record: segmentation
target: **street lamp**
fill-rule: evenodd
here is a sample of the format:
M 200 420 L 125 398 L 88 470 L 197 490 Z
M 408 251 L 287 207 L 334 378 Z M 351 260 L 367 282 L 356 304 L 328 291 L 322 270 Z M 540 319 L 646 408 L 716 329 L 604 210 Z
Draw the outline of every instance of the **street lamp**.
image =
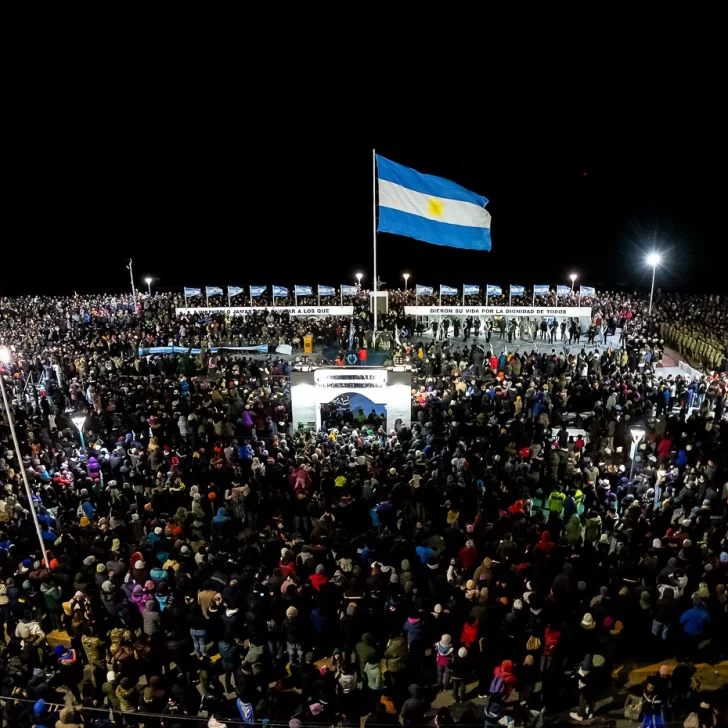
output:
M 573 273 L 571 275 L 570 273 L 571 287 L 572 292 L 573 294 L 575 282 L 577 278 L 577 274 Z
M 148 287 L 148 292 L 151 297 L 151 283 L 153 279 L 150 277 L 146 277 L 144 280 Z
M 363 274 L 361 273 L 356 273 L 356 277 L 358 282 L 358 287 L 361 288 L 361 280 L 363 276 Z
M 404 273 L 402 274 L 405 282 L 404 290 L 406 291 L 407 290 L 408 282 L 410 275 L 409 273 Z
M 661 260 L 661 256 L 655 252 L 651 252 L 647 257 L 646 261 L 648 265 L 652 266 L 653 270 L 652 283 L 651 288 L 649 308 L 649 314 L 651 314 L 652 308 L 654 289 L 655 281 L 656 267 L 660 264 Z
M 85 450 L 85 442 L 83 434 L 83 427 L 86 419 L 86 415 L 77 415 L 71 417 L 71 420 L 77 429 L 79 433 L 82 449 Z
M 16 434 L 14 416 L 8 401 L 4 381 L 4 375 L 0 373 L 0 388 L 2 391 L 2 398 L 10 427 L 16 457 L 18 461 L 28 501 L 28 505 L 35 527 L 42 555 L 46 568 L 50 568 L 46 553 L 45 543 L 44 543 L 30 485 L 28 481 L 27 470 L 22 458 L 20 447 Z M 10 352 L 7 347 L 0 347 L 0 361 L 6 365 L 10 362 L 11 356 Z
M 645 435 L 645 430 L 641 428 L 636 427 L 631 429 L 631 433 L 633 442 L 631 452 L 631 459 L 632 461 L 630 473 L 630 483 L 629 485 L 631 493 L 633 486 L 633 476 L 637 451 L 639 444 Z

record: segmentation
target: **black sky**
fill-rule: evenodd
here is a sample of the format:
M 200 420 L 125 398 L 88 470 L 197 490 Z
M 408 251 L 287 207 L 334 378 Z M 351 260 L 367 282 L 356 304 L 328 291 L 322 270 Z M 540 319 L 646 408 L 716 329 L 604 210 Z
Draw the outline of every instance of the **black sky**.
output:
M 124 42 L 76 44 L 63 27 L 49 21 L 39 36 L 40 57 L 17 76 L 7 94 L 13 144 L 8 157 L 7 231 L 0 272 L 0 293 L 124 290 L 129 282 L 124 260 L 133 256 L 137 283 L 148 273 L 162 290 L 209 284 L 349 283 L 358 269 L 370 280 L 372 240 L 371 145 L 386 157 L 428 173 L 447 177 L 488 197 L 492 219 L 492 253 L 464 252 L 386 235 L 378 236 L 380 275 L 390 286 L 401 285 L 401 271 L 408 270 L 414 281 L 430 285 L 568 283 L 568 272 L 577 271 L 582 282 L 599 287 L 647 288 L 650 272 L 642 261 L 654 246 L 666 255 L 658 280 L 662 287 L 725 292 L 725 143 L 713 124 L 703 124 L 698 110 L 690 125 L 675 125 L 665 113 L 655 125 L 639 114 L 625 113 L 618 124 L 599 114 L 545 106 L 509 125 L 491 124 L 478 103 L 438 117 L 420 112 L 398 117 L 381 113 L 376 127 L 350 110 L 331 112 L 335 98 L 319 105 L 294 83 L 282 88 L 245 70 L 221 76 L 214 65 L 150 51 L 149 38 L 130 36 Z

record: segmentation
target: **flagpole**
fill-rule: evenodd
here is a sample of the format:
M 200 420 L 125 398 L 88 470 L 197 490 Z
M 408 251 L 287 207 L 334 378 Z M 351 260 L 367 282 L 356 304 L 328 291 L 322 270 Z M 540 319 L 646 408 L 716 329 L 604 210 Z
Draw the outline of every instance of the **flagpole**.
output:
M 509 307 L 511 307 L 512 303 L 512 291 L 509 285 Z
M 227 290 L 228 309 L 229 308 L 231 307 L 231 305 L 230 288 L 228 285 Z
M 317 287 L 317 306 L 320 307 L 320 287 Z
M 463 307 L 465 306 L 465 286 L 463 285 L 462 303 Z
M 489 296 L 489 287 L 487 283 L 486 285 L 486 307 L 488 306 Z
M 250 303 L 251 309 L 253 306 L 253 301 L 252 286 L 249 286 L 249 293 Z
M 296 307 L 298 307 L 297 292 L 295 285 L 294 286 L 294 302 Z
M 206 306 L 209 307 L 209 299 L 207 285 L 205 288 L 206 302 Z
M 535 307 L 535 295 L 536 297 L 535 290 L 535 285 L 533 289 L 533 294 L 532 307 Z
M 378 316 L 378 300 L 377 295 L 378 289 L 377 280 L 378 282 L 377 271 L 377 247 L 376 243 L 377 239 L 376 234 L 377 231 L 376 222 L 376 156 L 375 149 L 372 149 L 372 156 L 373 212 L 373 267 L 374 289 L 374 309 L 372 345 L 376 350 L 376 339 Z
M 340 304 L 343 308 L 343 288 L 340 287 Z

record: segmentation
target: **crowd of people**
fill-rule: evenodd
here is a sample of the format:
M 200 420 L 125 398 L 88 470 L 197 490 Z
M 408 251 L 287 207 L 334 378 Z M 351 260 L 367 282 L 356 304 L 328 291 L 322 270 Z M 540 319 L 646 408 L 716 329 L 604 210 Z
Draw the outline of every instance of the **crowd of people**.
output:
M 687 717 L 700 727 L 726 721 L 725 694 L 701 692 L 695 681 L 696 661 L 716 662 L 728 655 L 728 421 L 726 417 L 725 302 L 662 296 L 648 314 L 645 297 L 603 293 L 593 302 L 592 327 L 621 336 L 616 346 L 535 349 L 522 342 L 427 338 L 403 312 L 413 293 L 391 292 L 389 313 L 379 319 L 412 363 L 412 425 L 388 432 L 378 417 L 348 410 L 337 412 L 334 425 L 315 433 L 292 427 L 286 361 L 208 353 L 216 345 L 299 343 L 305 334 L 333 348 L 367 340 L 370 317 L 363 294 L 351 319 L 302 319 L 270 311 L 244 317 L 174 314 L 183 299 L 176 295 L 0 299 L 0 344 L 10 349 L 3 374 L 20 448 L 14 445 L 7 412 L 0 421 L 0 612 L 3 622 L 0 687 L 5 725 L 52 727 L 91 724 L 182 726 L 196 720 L 212 728 L 265 722 L 297 728 L 336 725 L 442 725 L 455 723 L 540 726 L 545 715 L 588 721 L 615 689 L 611 672 L 626 661 L 667 662 L 644 683 L 632 712 L 647 727 L 660 728 L 668 717 Z M 699 378 L 661 377 L 657 363 L 673 325 L 722 353 Z M 138 355 L 139 346 L 201 346 L 202 355 Z M 634 454 L 630 431 L 637 425 L 646 435 Z M 70 417 L 84 417 L 81 438 Z

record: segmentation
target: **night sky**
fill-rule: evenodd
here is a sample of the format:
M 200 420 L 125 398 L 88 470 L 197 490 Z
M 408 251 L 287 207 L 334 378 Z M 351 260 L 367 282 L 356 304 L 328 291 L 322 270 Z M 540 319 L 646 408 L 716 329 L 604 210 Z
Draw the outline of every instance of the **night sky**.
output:
M 231 88 L 203 66 L 181 67 L 157 55 L 153 61 L 134 45 L 68 50 L 53 25 L 43 30 L 49 50 L 34 84 L 18 82 L 10 93 L 14 144 L 7 164 L 6 231 L 0 274 L 0 293 L 59 293 L 128 288 L 127 257 L 133 257 L 137 283 L 150 274 L 161 291 L 208 284 L 334 284 L 351 281 L 357 269 L 371 282 L 372 216 L 371 145 L 386 157 L 424 172 L 447 177 L 489 198 L 493 248 L 489 254 L 460 251 L 382 234 L 378 236 L 379 275 L 390 286 L 402 285 L 401 272 L 411 272 L 410 284 L 567 284 L 569 272 L 578 272 L 580 282 L 600 288 L 648 288 L 650 275 L 643 258 L 654 247 L 666 255 L 658 274 L 658 287 L 725 292 L 723 215 L 725 183 L 710 144 L 700 134 L 687 143 L 664 127 L 626 142 L 615 141 L 609 126 L 590 116 L 576 134 L 553 118 L 530 129 L 488 129 L 485 122 L 449 118 L 447 127 L 430 128 L 420 116 L 411 133 L 389 133 L 382 120 L 369 136 L 366 120 L 320 111 L 299 96 L 280 98 L 255 79 Z

